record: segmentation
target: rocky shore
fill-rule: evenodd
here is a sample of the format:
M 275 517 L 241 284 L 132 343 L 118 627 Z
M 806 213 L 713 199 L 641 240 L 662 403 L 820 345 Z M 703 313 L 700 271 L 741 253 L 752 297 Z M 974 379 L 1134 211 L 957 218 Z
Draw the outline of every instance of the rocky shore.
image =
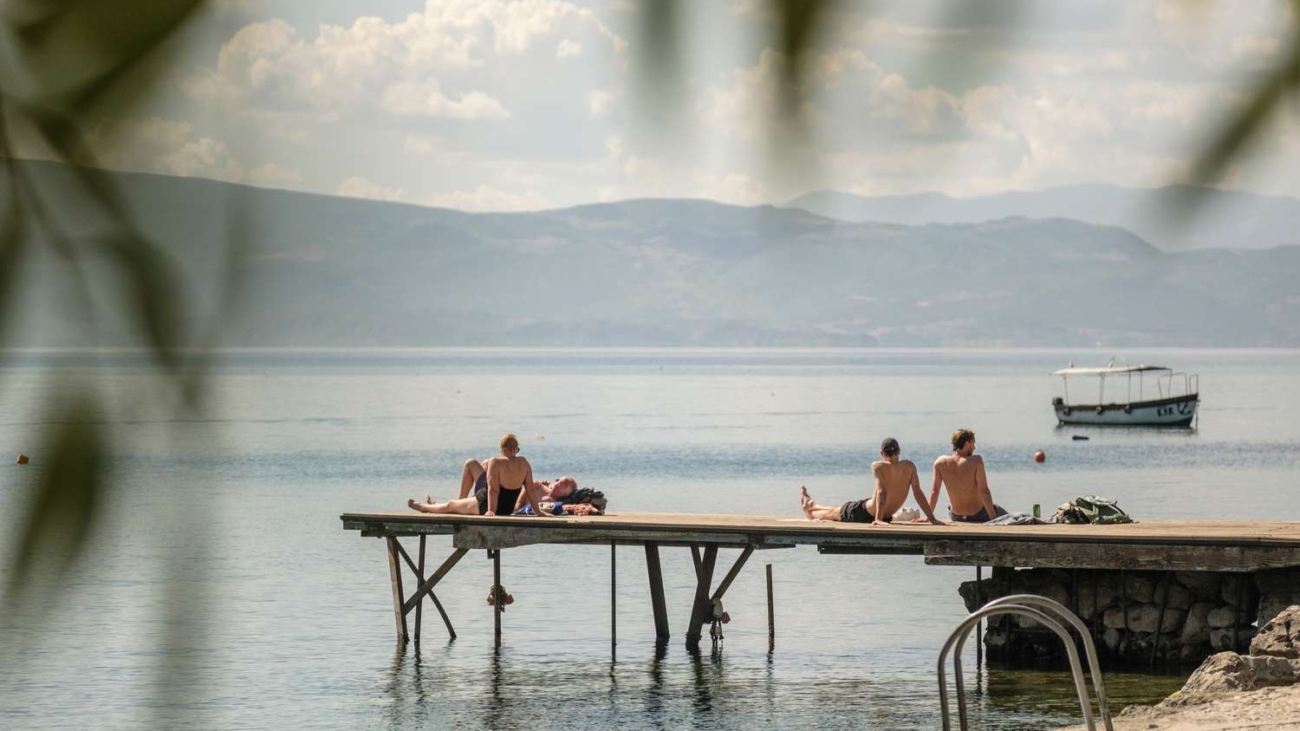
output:
M 1300 604 L 1286 608 L 1260 628 L 1252 640 L 1248 655 L 1225 650 L 1207 658 L 1179 691 L 1155 706 L 1131 706 L 1114 718 L 1116 731 L 1156 729 L 1163 731 L 1223 731 L 1239 729 L 1267 731 L 1300 729 Z M 1082 725 L 1068 731 L 1082 730 Z
M 1035 569 L 994 569 L 992 577 L 979 582 L 964 582 L 959 590 L 970 611 L 995 598 L 1025 592 L 1051 598 L 1072 610 L 1087 624 L 1104 660 L 1111 665 L 1196 664 L 1217 651 L 1244 652 L 1256 634 L 1258 623 L 1274 616 L 1293 603 L 1300 603 L 1300 570 L 1286 569 L 1247 573 Z M 991 621 L 983 639 L 989 659 L 1017 664 L 1063 658 L 1064 650 L 1058 638 L 1029 617 L 1007 616 Z

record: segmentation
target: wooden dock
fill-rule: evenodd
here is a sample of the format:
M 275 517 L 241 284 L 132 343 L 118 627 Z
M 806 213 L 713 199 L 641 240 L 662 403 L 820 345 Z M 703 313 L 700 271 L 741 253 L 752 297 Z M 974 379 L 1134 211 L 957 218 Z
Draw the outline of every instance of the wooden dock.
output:
M 814 544 L 821 553 L 919 555 L 929 565 L 1133 570 L 1247 572 L 1300 566 L 1300 522 L 1214 521 L 1147 521 L 1122 525 L 1055 525 L 1009 526 L 902 524 L 886 527 L 805 520 L 801 517 L 634 513 L 617 513 L 588 517 L 521 517 L 442 515 L 403 513 L 345 513 L 341 517 L 345 529 L 387 540 L 398 642 L 408 641 L 407 616 L 415 612 L 415 637 L 418 643 L 423 599 L 428 596 L 454 638 L 454 628 L 432 589 L 469 550 L 487 550 L 494 561 L 494 584 L 500 586 L 501 550 L 533 544 L 587 544 L 644 546 L 657 639 L 667 641 L 669 630 L 658 550 L 662 547 L 689 547 L 694 558 L 697 588 L 686 638 L 688 646 L 698 645 L 703 625 L 754 551 Z M 453 553 L 433 572 L 426 575 L 425 556 L 426 540 L 429 535 L 452 535 Z M 719 548 L 739 549 L 741 554 L 716 588 L 712 585 Z M 401 542 L 402 537 L 419 539 L 415 560 Z M 404 591 L 403 564 L 416 581 L 412 591 Z M 500 640 L 500 605 L 497 601 L 496 632 Z

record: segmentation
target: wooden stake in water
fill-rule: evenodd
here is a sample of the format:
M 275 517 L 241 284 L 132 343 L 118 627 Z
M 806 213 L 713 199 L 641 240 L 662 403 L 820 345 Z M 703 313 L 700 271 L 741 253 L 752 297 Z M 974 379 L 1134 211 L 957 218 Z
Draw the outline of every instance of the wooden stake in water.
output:
M 617 642 L 616 637 L 616 543 L 611 542 L 611 647 L 611 652 L 615 650 Z
M 768 622 L 769 652 L 774 651 L 774 613 L 773 590 L 773 573 L 772 564 L 768 563 L 766 567 L 767 609 Z

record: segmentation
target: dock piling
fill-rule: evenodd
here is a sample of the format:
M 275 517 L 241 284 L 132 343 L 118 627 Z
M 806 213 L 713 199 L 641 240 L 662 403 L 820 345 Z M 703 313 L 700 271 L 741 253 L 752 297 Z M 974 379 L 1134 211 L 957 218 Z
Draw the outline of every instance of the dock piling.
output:
M 386 537 L 388 558 L 390 570 L 397 638 L 398 644 L 405 644 L 408 640 L 408 636 L 402 584 L 401 569 L 398 552 L 400 547 L 396 537 L 390 534 Z
M 488 552 L 493 561 L 494 625 L 495 648 L 499 650 L 501 645 L 501 617 L 504 601 L 504 592 L 501 587 L 500 550 L 495 549 Z
M 653 542 L 647 542 L 644 546 L 646 557 L 648 575 L 657 642 L 663 643 L 669 639 L 670 635 L 658 548 L 658 544 Z
M 697 584 L 694 603 L 686 637 L 687 647 L 698 648 L 703 623 L 706 616 L 711 612 L 712 602 L 709 591 L 716 562 L 718 548 L 717 544 L 706 544 L 702 559 L 699 550 L 699 544 L 692 543 L 691 550 L 696 569 Z
M 766 569 L 767 607 L 768 625 L 769 653 L 774 652 L 774 612 L 773 589 L 773 574 L 772 563 L 767 563 Z
M 611 618 L 611 652 L 616 651 L 617 639 L 617 632 L 616 628 L 617 622 L 616 599 L 617 594 L 616 589 L 616 543 L 611 541 Z
M 426 547 L 426 536 L 422 535 L 419 538 L 419 550 L 418 563 L 416 571 L 417 587 L 423 582 L 423 575 L 425 563 Z M 417 646 L 419 645 L 421 636 L 422 610 L 423 600 L 416 604 L 415 613 L 414 640 Z

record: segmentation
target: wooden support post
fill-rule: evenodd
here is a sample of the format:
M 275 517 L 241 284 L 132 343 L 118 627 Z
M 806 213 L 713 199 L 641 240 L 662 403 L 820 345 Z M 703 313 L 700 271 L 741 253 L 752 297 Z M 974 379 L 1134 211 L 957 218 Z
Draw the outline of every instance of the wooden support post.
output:
M 772 564 L 766 564 L 767 611 L 768 621 L 769 652 L 774 651 L 774 612 L 773 589 L 773 573 Z
M 718 548 L 716 544 L 710 544 L 705 546 L 703 558 L 699 558 L 699 544 L 692 544 L 691 548 L 697 571 L 697 585 L 694 603 L 686 637 L 687 646 L 693 648 L 698 646 L 701 635 L 701 629 L 707 614 L 711 611 L 711 601 L 709 591 L 717 556 Z
M 611 540 L 611 629 L 611 652 L 615 650 L 617 644 L 616 635 L 616 619 L 617 615 L 616 608 L 616 543 Z
M 753 545 L 749 545 L 743 550 L 741 555 L 711 597 L 711 602 L 722 598 L 748 559 L 752 554 L 755 548 Z
M 417 586 L 423 582 L 423 574 L 425 562 L 426 548 L 426 536 L 422 534 L 419 538 L 419 549 L 418 564 L 416 572 L 417 582 Z M 421 636 L 421 630 L 422 610 L 423 602 L 421 601 L 416 606 L 415 615 L 414 639 L 417 646 L 419 645 Z
M 670 635 L 664 592 L 661 568 L 657 543 L 648 542 L 644 545 L 645 550 L 650 590 L 657 642 L 663 643 L 669 639 Z
M 1170 585 L 1171 579 L 1171 572 L 1164 572 L 1162 577 L 1163 595 L 1160 602 L 1160 609 L 1155 632 L 1153 635 L 1153 645 L 1149 665 L 1150 667 L 1154 667 L 1156 663 L 1158 651 L 1163 630 L 1163 621 L 1165 616 L 1171 589 Z
M 488 551 L 493 561 L 494 599 L 494 628 L 495 648 L 499 650 L 501 643 L 501 617 L 504 601 L 504 592 L 501 587 L 500 556 L 500 549 Z
M 407 625 L 403 609 L 404 601 L 402 585 L 401 568 L 399 560 L 399 552 L 400 546 L 395 535 L 386 536 L 396 627 L 397 639 L 399 644 L 405 644 L 408 640 Z
M 982 667 L 983 661 L 983 647 L 984 643 L 983 628 L 983 622 L 982 620 L 977 623 L 976 630 L 977 668 Z M 982 566 L 976 565 L 976 572 L 975 601 L 977 612 L 982 606 Z

